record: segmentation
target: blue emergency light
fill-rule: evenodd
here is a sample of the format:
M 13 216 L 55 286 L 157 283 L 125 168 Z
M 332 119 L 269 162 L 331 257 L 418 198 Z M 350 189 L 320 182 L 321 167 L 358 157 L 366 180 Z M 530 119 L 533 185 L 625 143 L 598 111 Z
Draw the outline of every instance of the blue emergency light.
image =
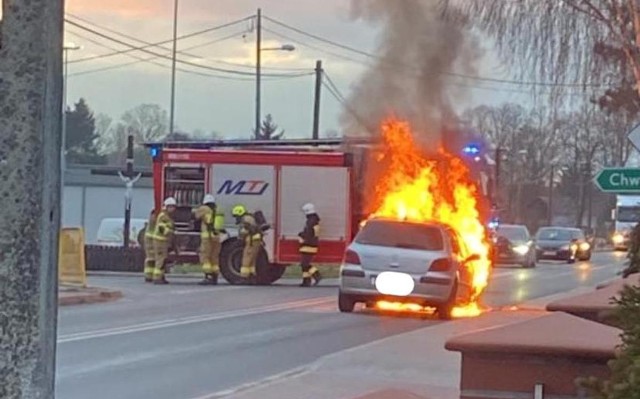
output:
M 480 149 L 478 145 L 474 144 L 469 144 L 462 149 L 463 153 L 470 155 L 475 155 L 479 153 L 480 151 Z
M 150 151 L 150 155 L 152 158 L 153 159 L 157 158 L 160 154 L 160 148 L 157 146 L 151 146 L 149 150 Z

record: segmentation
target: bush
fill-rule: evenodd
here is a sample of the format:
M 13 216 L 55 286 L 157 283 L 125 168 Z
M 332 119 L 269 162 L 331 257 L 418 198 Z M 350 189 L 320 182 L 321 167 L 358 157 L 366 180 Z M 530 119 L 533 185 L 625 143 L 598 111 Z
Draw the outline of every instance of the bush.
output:
M 620 294 L 619 299 L 612 299 L 616 306 L 613 316 L 613 321 L 615 325 L 623 330 L 621 335 L 622 343 L 618 349 L 615 359 L 608 363 L 611 370 L 611 378 L 606 381 L 601 381 L 594 378 L 582 379 L 578 381 L 579 386 L 587 389 L 590 399 L 640 399 L 640 287 L 634 286 L 625 286 Z

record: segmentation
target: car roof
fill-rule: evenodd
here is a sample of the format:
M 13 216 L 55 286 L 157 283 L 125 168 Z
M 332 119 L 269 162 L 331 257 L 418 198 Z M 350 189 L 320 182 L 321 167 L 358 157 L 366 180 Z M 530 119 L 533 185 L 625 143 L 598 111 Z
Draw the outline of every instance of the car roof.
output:
M 538 230 L 553 229 L 558 230 L 577 231 L 582 231 L 581 229 L 573 227 L 569 227 L 553 226 L 547 226 L 543 227 L 539 227 L 541 228 Z
M 496 228 L 500 229 L 501 227 L 514 228 L 522 228 L 526 229 L 527 228 L 525 225 L 509 224 L 501 224 Z

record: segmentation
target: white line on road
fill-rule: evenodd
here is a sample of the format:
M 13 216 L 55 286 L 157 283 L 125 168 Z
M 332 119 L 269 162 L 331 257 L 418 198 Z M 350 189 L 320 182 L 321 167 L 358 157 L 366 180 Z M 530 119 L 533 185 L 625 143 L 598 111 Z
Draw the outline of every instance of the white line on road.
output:
M 108 329 L 98 330 L 65 335 L 58 337 L 58 343 L 65 343 L 105 337 L 146 331 L 190 324 L 206 322 L 252 315 L 264 313 L 273 312 L 323 304 L 329 301 L 335 301 L 335 296 L 326 296 L 312 299 L 288 302 L 277 304 L 253 308 L 223 312 L 215 314 L 210 314 L 158 321 Z

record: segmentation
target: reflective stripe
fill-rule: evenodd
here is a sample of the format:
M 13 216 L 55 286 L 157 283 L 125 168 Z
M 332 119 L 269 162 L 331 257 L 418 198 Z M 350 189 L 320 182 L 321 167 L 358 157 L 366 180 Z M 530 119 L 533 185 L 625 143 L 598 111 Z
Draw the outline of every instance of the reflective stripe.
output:
M 202 266 L 202 271 L 206 274 L 212 273 L 213 272 L 213 268 L 211 264 L 212 263 L 205 262 Z
M 310 278 L 312 277 L 312 273 L 310 272 L 303 272 L 302 275 L 303 278 Z
M 311 276 L 319 271 L 318 270 L 316 267 L 312 266 L 309 270 L 309 272 L 310 276 Z
M 299 252 L 304 253 L 312 254 L 316 254 L 318 252 L 318 248 L 317 247 L 305 246 L 307 245 L 300 247 Z
M 262 235 L 260 234 L 254 234 L 252 237 L 252 239 L 257 240 L 261 239 L 262 237 Z

